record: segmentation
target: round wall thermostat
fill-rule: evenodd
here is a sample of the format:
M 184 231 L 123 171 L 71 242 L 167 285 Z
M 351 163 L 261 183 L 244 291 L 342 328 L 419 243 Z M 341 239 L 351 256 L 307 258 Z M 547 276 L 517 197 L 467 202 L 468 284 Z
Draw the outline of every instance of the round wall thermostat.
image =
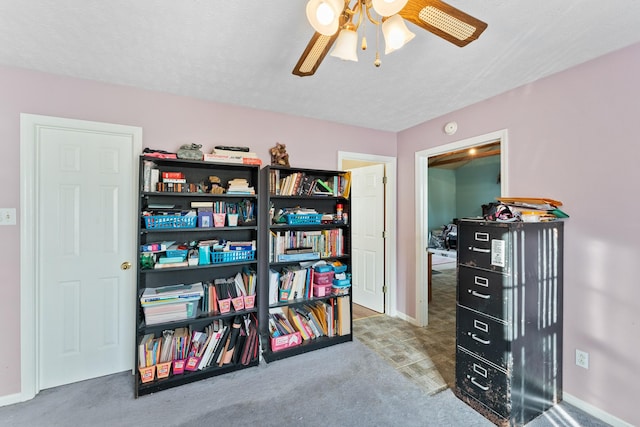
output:
M 455 122 L 449 122 L 445 125 L 444 130 L 444 131 L 447 135 L 451 135 L 454 134 L 457 130 L 457 123 Z

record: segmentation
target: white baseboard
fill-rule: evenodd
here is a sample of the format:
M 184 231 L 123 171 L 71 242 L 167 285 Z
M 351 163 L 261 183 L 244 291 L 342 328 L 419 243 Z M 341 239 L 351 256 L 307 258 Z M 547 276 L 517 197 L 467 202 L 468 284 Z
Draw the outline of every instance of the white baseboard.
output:
M 17 394 L 13 394 L 2 396 L 0 396 L 0 407 L 6 406 L 22 402 L 29 400 L 29 397 L 25 395 L 22 393 L 15 393 Z
M 420 326 L 417 320 L 418 319 L 416 319 L 401 312 L 397 311 L 396 310 L 395 316 L 391 317 L 396 317 L 404 321 L 406 321 L 416 326 Z
M 563 399 L 566 403 L 570 404 L 595 417 L 615 427 L 633 427 L 633 425 L 622 420 L 604 411 L 565 392 L 563 392 Z

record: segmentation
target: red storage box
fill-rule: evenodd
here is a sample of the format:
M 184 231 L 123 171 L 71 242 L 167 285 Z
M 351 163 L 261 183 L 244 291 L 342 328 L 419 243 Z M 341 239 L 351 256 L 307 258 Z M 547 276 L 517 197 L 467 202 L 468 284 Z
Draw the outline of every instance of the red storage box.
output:
M 313 293 L 315 297 L 323 297 L 331 295 L 332 291 L 332 285 L 333 284 L 329 283 L 328 284 L 324 284 L 320 285 L 316 284 L 313 285 Z
M 327 284 L 331 285 L 334 277 L 334 271 L 330 271 L 322 273 L 314 272 L 313 279 L 314 284 L 321 285 L 327 285 Z

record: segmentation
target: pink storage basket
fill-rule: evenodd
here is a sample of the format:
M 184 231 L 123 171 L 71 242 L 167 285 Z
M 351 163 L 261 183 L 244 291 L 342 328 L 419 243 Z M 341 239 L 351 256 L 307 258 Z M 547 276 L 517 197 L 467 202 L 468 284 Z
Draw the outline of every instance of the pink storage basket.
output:
M 334 271 L 329 271 L 322 273 L 314 272 L 313 280 L 314 284 L 321 285 L 332 284 L 333 279 L 335 274 Z

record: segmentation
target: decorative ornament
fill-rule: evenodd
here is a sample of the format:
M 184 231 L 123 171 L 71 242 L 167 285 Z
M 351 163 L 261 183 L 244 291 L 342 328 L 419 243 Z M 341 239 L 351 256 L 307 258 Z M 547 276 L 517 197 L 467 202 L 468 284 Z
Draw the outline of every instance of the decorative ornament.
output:
M 177 153 L 177 157 L 180 159 L 195 160 L 203 160 L 203 152 L 199 149 L 203 146 L 200 144 L 185 144 L 180 147 Z
M 269 151 L 271 156 L 271 164 L 281 166 L 290 167 L 289 157 L 286 151 L 286 144 L 276 143 L 276 146 L 272 147 Z

